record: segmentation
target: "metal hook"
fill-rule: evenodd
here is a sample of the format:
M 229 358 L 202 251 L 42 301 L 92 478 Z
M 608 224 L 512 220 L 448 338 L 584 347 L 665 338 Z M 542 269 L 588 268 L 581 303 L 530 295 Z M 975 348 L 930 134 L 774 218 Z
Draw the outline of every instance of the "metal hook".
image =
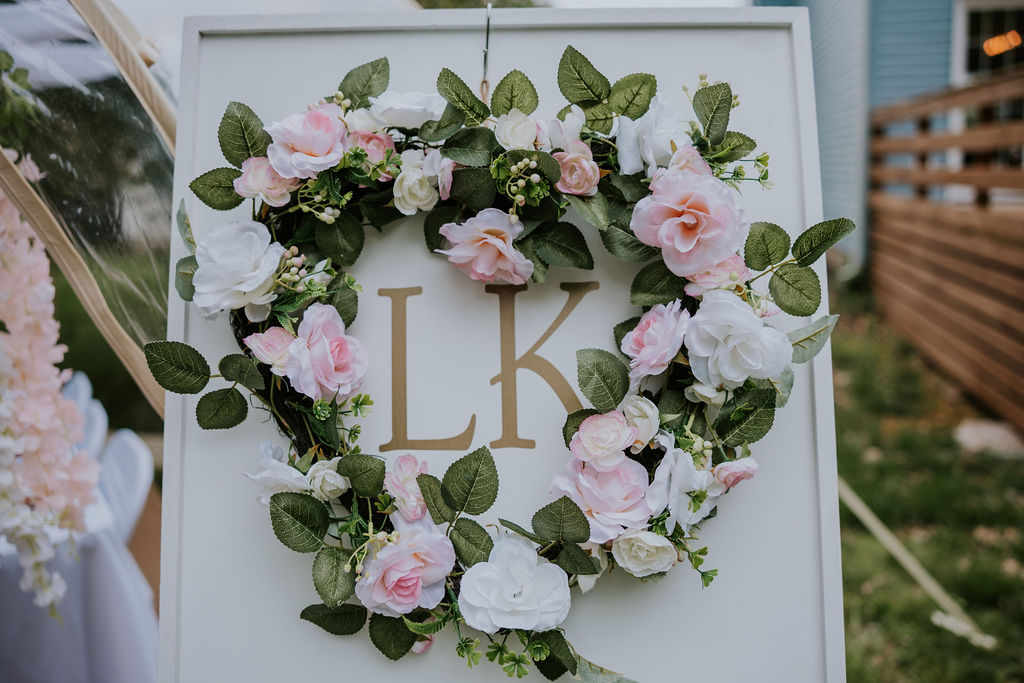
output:
M 480 90 L 481 98 L 485 104 L 489 104 L 488 62 L 489 42 L 490 35 L 491 17 L 493 3 L 488 2 L 486 8 L 485 43 L 483 50 L 483 68 L 482 79 L 480 85 Z

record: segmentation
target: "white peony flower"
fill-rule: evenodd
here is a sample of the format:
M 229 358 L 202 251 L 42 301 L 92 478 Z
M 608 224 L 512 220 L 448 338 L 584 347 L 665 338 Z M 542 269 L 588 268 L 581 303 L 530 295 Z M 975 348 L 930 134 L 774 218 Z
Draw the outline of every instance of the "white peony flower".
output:
M 673 567 L 679 557 L 672 542 L 664 536 L 643 529 L 629 529 L 614 540 L 612 544 L 612 554 L 618 565 L 634 576 L 640 578 L 667 571 Z
M 586 119 L 585 112 L 577 105 L 573 104 L 562 122 L 557 118 L 546 121 L 542 120 L 537 123 L 537 143 L 541 150 L 549 152 L 554 149 L 568 150 L 570 143 L 580 140 L 581 131 Z
M 447 104 L 443 97 L 435 93 L 430 94 L 414 92 L 406 93 L 401 93 L 389 90 L 374 98 L 370 98 L 371 103 L 370 112 L 379 119 L 385 122 L 387 126 L 409 129 L 418 128 L 427 121 L 439 119 Z
M 268 504 L 272 495 L 281 492 L 306 492 L 310 487 L 306 476 L 285 461 L 285 452 L 278 446 L 266 440 L 259 446 L 263 455 L 261 462 L 263 470 L 256 474 L 243 473 L 247 477 L 263 487 L 259 497 L 261 503 Z
M 667 509 L 670 513 L 665 526 L 671 531 L 678 522 L 686 532 L 690 526 L 707 516 L 717 500 L 710 492 L 700 509 L 694 512 L 690 506 L 691 498 L 689 493 L 719 489 L 710 468 L 710 458 L 704 458 L 702 463 L 705 467 L 699 468 L 695 465 L 693 456 L 688 452 L 676 446 L 674 436 L 666 432 L 660 432 L 656 438 L 657 443 L 665 452 L 665 456 L 655 471 L 654 478 L 647 490 L 646 501 L 653 514 L 656 515 Z
M 538 556 L 533 544 L 523 538 L 502 534 L 497 538 L 487 561 L 478 563 L 468 568 L 462 578 L 458 605 L 467 625 L 491 635 L 504 627 L 542 632 L 553 629 L 563 622 L 570 610 L 570 594 L 567 574 L 559 567 Z
M 424 158 L 423 152 L 418 150 L 407 150 L 401 154 L 402 161 L 401 170 L 394 183 L 393 187 L 395 207 L 403 214 L 409 216 L 414 215 L 418 210 L 427 211 L 434 207 L 440 197 L 423 166 Z
M 518 109 L 512 109 L 511 111 L 497 118 L 494 130 L 497 141 L 505 150 L 522 149 L 533 149 L 533 145 L 537 135 L 537 125 L 529 116 Z
M 767 325 L 737 294 L 724 290 L 714 290 L 704 294 L 699 309 L 691 320 L 689 330 L 684 341 L 693 373 L 701 383 L 717 388 L 733 389 L 741 386 L 748 378 L 763 379 L 776 377 L 784 371 L 792 359 L 792 345 L 784 333 Z
M 667 167 L 673 155 L 672 142 L 677 148 L 691 144 L 690 129 L 688 124 L 680 118 L 676 111 L 662 102 L 659 95 L 652 99 L 649 110 L 635 122 L 626 117 L 618 117 L 619 125 L 616 140 L 621 174 L 631 175 L 644 170 L 645 164 L 648 175 L 652 175 L 657 167 Z
M 360 108 L 346 112 L 343 118 L 349 132 L 358 132 L 379 133 L 384 127 L 384 122 L 374 114 L 372 110 L 367 108 Z
M 637 429 L 637 435 L 634 443 L 630 449 L 633 453 L 638 453 L 646 447 L 658 432 L 660 425 L 660 414 L 657 406 L 645 397 L 635 394 L 626 397 L 618 407 L 624 416 L 628 425 Z
M 337 472 L 337 467 L 341 458 L 337 457 L 330 460 L 322 460 L 313 464 L 306 475 L 309 482 L 309 487 L 317 498 L 328 503 L 337 498 L 351 487 L 348 478 Z
M 276 242 L 271 243 L 271 236 L 265 225 L 252 221 L 240 221 L 212 228 L 199 242 L 195 254 L 198 267 L 192 279 L 195 290 L 193 302 L 205 316 L 210 317 L 223 310 L 245 308 L 246 315 L 251 322 L 265 321 L 270 311 L 270 303 L 276 298 L 274 277 L 285 251 L 284 247 Z

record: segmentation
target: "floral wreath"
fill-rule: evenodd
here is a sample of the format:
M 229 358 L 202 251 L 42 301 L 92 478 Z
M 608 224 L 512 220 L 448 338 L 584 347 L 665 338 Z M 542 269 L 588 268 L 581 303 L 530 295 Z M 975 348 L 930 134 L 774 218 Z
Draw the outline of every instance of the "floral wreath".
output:
M 820 306 L 821 286 L 810 265 L 854 227 L 847 218 L 815 224 L 792 242 L 781 226 L 744 221 L 736 191 L 743 180 L 768 185 L 768 155 L 753 156 L 755 140 L 727 128 L 731 109 L 739 103 L 727 83 L 710 84 L 704 74 L 690 100 L 698 121 L 686 122 L 658 98 L 655 76 L 635 72 L 612 83 L 570 45 L 558 65 L 558 86 L 568 102 L 555 119 L 537 119 L 538 93 L 525 74 L 515 69 L 499 82 L 488 105 L 448 68 L 439 73 L 436 94 L 390 92 L 387 58 L 350 70 L 332 96 L 267 127 L 245 104 L 229 103 L 217 133 L 229 167 L 208 171 L 189 184 L 196 196 L 213 209 L 228 210 L 253 197 L 253 218 L 212 228 L 196 243 L 183 204 L 178 213 L 179 231 L 192 252 L 176 264 L 176 290 L 208 317 L 226 310 L 242 352 L 221 358 L 216 376 L 199 352 L 175 340 L 149 343 L 144 350 L 155 379 L 170 392 L 199 393 L 214 376 L 232 384 L 200 396 L 195 414 L 202 429 L 231 428 L 247 417 L 246 388 L 290 439 L 289 451 L 265 443 L 264 471 L 250 477 L 263 485 L 274 533 L 290 550 L 314 554 L 311 579 L 323 603 L 307 606 L 299 616 L 336 635 L 351 635 L 368 626 L 371 642 L 390 659 L 427 650 L 437 632 L 451 624 L 457 633 L 456 653 L 472 667 L 481 659 L 479 630 L 488 641 L 484 655 L 511 676 L 525 677 L 531 663 L 551 681 L 567 672 L 583 680 L 600 680 L 605 671 L 578 655 L 559 628 L 570 610 L 570 586 L 590 590 L 600 574 L 618 568 L 645 581 L 659 578 L 677 564 L 689 563 L 707 587 L 718 571 L 702 569 L 708 550 L 697 543 L 698 524 L 714 515 L 722 496 L 759 469 L 748 447 L 766 434 L 794 384 L 790 364 L 808 362 L 824 345 L 838 317 L 828 315 L 787 335 L 764 322 L 777 311 L 808 317 Z M 386 460 L 360 451 L 358 420 L 372 409 L 371 398 L 358 392 L 368 367 L 368 351 L 348 330 L 356 316 L 359 286 L 347 272 L 362 252 L 365 229 L 424 212 L 425 245 L 478 282 L 542 283 L 550 267 L 592 269 L 594 261 L 580 229 L 561 219 L 569 207 L 598 231 L 603 245 L 621 260 L 644 265 L 631 284 L 630 301 L 644 313 L 613 327 L 614 340 L 626 358 L 592 347 L 577 352 L 579 388 L 594 407 L 569 414 L 562 433 L 572 457 L 550 485 L 556 500 L 534 513 L 529 528 L 503 519 L 491 532 L 472 518 L 488 511 L 498 496 L 498 471 L 487 447 L 456 460 L 439 479 L 411 454 Z M 757 293 L 749 283 L 768 275 L 768 294 Z

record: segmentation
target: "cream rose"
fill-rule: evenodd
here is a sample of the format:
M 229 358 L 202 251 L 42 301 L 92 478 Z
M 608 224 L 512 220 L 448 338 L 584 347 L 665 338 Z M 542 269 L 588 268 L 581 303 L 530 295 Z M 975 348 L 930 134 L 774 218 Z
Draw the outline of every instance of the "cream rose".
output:
M 413 215 L 418 211 L 428 211 L 434 207 L 440 195 L 431 182 L 423 166 L 424 156 L 422 151 L 414 150 L 407 150 L 401 154 L 402 161 L 401 170 L 393 185 L 395 207 L 403 214 L 409 216 Z
M 664 536 L 643 529 L 629 529 L 619 536 L 612 542 L 612 554 L 617 564 L 632 575 L 640 578 L 667 571 L 673 567 L 678 558 L 678 554 L 672 542 Z
M 512 109 L 511 111 L 498 117 L 496 121 L 494 130 L 497 141 L 505 150 L 520 149 L 532 149 L 537 135 L 537 125 L 529 116 L 518 109 Z
M 350 486 L 349 480 L 337 472 L 337 466 L 341 459 L 339 456 L 330 460 L 321 460 L 312 465 L 306 475 L 309 482 L 309 487 L 317 498 L 328 503 L 337 498 L 348 490 Z
M 445 108 L 447 103 L 440 95 L 415 92 L 403 93 L 389 90 L 374 98 L 370 98 L 371 104 L 370 113 L 384 122 L 387 126 L 407 129 L 420 128 L 426 121 L 439 119 Z
M 221 311 L 244 308 L 247 318 L 253 322 L 261 322 L 268 317 L 271 303 L 275 298 L 275 276 L 286 249 L 276 241 L 272 243 L 269 231 L 263 224 L 252 221 L 240 221 L 213 228 L 199 240 L 195 255 L 198 267 L 193 276 L 195 291 L 193 302 L 205 316 L 210 317 Z

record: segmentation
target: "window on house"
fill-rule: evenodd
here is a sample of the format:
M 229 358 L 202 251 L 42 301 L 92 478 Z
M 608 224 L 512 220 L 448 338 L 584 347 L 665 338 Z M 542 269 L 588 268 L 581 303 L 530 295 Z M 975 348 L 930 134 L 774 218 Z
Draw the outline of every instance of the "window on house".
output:
M 969 77 L 973 80 L 995 73 L 1016 68 L 1024 69 L 1024 45 L 993 56 L 986 55 L 983 49 L 984 41 L 992 37 L 1014 30 L 1024 34 L 1024 7 L 1009 9 L 977 9 L 968 11 L 966 50 L 966 66 Z M 1024 98 L 1000 102 L 992 111 L 982 112 L 976 111 L 968 113 L 967 126 L 986 122 L 1024 119 Z M 996 152 L 995 156 L 967 153 L 966 163 L 987 161 L 1009 166 L 1020 166 L 1024 160 L 1019 149 L 1008 150 L 1004 149 Z

